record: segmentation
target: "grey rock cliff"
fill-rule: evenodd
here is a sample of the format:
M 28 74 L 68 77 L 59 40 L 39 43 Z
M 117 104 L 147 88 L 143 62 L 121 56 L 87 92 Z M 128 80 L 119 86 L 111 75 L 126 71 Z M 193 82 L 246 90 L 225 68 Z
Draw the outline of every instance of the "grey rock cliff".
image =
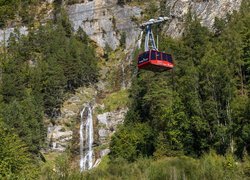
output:
M 94 0 L 94 1 L 68 6 L 68 12 L 72 23 L 75 30 L 76 30 L 80 27 L 84 29 L 91 39 L 95 41 L 99 46 L 104 47 L 108 44 L 112 49 L 116 49 L 120 44 L 119 40 L 121 39 L 121 32 L 126 32 L 126 49 L 133 47 L 137 40 L 140 32 L 137 24 L 133 22 L 132 18 L 140 18 L 143 9 L 139 7 L 123 6 L 118 6 L 116 0 Z M 174 15 L 178 17 L 173 19 L 164 27 L 167 34 L 173 37 L 180 37 L 184 29 L 184 19 L 189 10 L 199 18 L 201 19 L 201 24 L 211 29 L 213 25 L 215 17 L 224 18 L 227 14 L 231 14 L 235 10 L 237 11 L 240 7 L 242 0 L 166 0 L 165 6 L 166 12 L 165 16 Z
M 103 48 L 108 45 L 110 47 L 114 50 L 120 45 L 120 42 L 122 33 L 126 33 L 126 49 L 133 49 L 138 39 L 140 32 L 139 26 L 132 20 L 136 18 L 140 19 L 144 8 L 133 6 L 121 6 L 117 5 L 117 0 L 95 0 L 91 1 L 86 1 L 83 3 L 74 4 L 66 7 L 69 15 L 69 18 L 76 32 L 80 26 L 87 34 L 91 39 L 97 43 L 97 45 Z M 179 18 L 175 18 L 165 25 L 164 31 L 169 35 L 173 37 L 180 37 L 184 29 L 184 19 L 189 10 L 195 14 L 201 19 L 201 24 L 211 29 L 213 25 L 215 17 L 224 18 L 228 13 L 230 14 L 235 10 L 239 10 L 242 0 L 166 0 L 165 7 L 165 16 L 169 16 L 171 14 L 176 16 Z M 0 31 L 0 42 L 7 41 L 10 35 L 14 30 L 13 26 Z M 26 27 L 20 27 L 20 34 L 27 34 L 28 32 Z M 48 17 L 52 17 L 53 11 L 48 11 Z M 53 3 L 53 0 L 47 0 L 47 3 Z
M 10 37 L 11 33 L 14 33 L 15 28 L 5 28 L 7 29 L 3 29 L 1 30 L 0 28 L 0 46 L 5 44 L 3 43 L 6 42 L 7 42 Z M 27 35 L 28 33 L 28 28 L 24 26 L 23 26 L 19 28 L 18 27 L 20 34 L 21 35 Z
M 122 124 L 124 120 L 125 115 L 127 111 L 127 109 L 122 109 L 115 111 L 111 112 L 107 112 L 102 114 L 98 114 L 97 116 L 98 124 L 100 125 L 98 133 L 99 137 L 99 140 L 102 144 L 109 143 L 109 140 L 111 136 L 116 130 L 118 125 Z
M 178 18 L 173 19 L 167 27 L 165 27 L 167 34 L 172 36 L 173 37 L 179 37 L 181 36 L 184 29 L 183 27 L 184 23 L 184 19 L 185 15 L 189 12 L 189 10 L 194 14 L 201 20 L 201 24 L 204 26 L 209 27 L 207 28 L 212 29 L 214 22 L 215 17 L 222 18 L 224 18 L 227 14 L 231 14 L 234 10 L 239 10 L 242 0 L 168 0 L 165 5 L 170 14 L 177 16 Z
M 135 44 L 136 38 L 137 40 L 139 30 L 135 23 L 132 21 L 132 17 L 140 17 L 141 9 L 138 7 L 123 6 L 123 7 L 117 5 L 117 0 L 94 0 L 96 1 L 85 2 L 87 3 L 76 4 L 68 6 L 68 10 L 69 18 L 72 23 L 74 29 L 76 32 L 80 26 L 87 34 L 93 40 L 100 46 L 104 48 L 107 45 L 113 49 L 115 49 L 120 45 L 121 33 L 124 32 L 126 33 L 126 47 L 130 47 Z

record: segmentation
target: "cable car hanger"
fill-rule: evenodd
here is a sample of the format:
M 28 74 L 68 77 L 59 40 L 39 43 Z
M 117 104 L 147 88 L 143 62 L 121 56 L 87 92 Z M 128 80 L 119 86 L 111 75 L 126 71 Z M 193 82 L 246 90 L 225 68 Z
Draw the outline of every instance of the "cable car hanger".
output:
M 170 20 L 172 19 L 168 17 L 160 17 L 157 19 L 150 19 L 149 21 L 142 24 L 141 24 L 140 28 L 144 30 L 145 28 L 146 30 L 145 45 L 144 44 L 145 51 L 149 51 L 150 49 L 158 51 L 158 47 L 156 45 L 153 34 L 152 29 L 152 27 L 151 26 L 155 24 L 159 24 L 165 21 Z M 151 47 L 150 45 L 151 42 Z

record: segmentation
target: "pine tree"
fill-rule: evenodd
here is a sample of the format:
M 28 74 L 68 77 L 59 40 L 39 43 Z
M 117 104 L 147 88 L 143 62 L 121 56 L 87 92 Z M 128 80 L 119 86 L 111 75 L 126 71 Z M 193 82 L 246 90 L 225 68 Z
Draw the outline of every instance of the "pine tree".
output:
M 28 149 L 26 144 L 21 141 L 19 137 L 14 133 L 6 128 L 1 119 L 0 121 L 0 135 L 1 133 L 0 142 L 0 178 L 3 179 L 8 179 L 25 178 L 23 177 L 30 178 L 35 178 L 37 175 L 36 170 L 37 172 L 36 167 L 32 165 L 32 160 L 30 154 L 28 153 Z

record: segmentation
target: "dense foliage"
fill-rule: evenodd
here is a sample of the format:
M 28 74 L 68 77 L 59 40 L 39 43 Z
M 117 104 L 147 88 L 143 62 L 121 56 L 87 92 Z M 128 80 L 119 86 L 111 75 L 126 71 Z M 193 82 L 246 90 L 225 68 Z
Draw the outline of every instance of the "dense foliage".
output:
M 247 179 L 249 176 L 250 161 L 247 159 L 242 163 L 238 163 L 231 155 L 223 156 L 218 155 L 214 152 L 210 152 L 210 153 L 203 155 L 200 159 L 196 159 L 189 157 L 184 156 L 172 158 L 164 158 L 157 160 L 150 159 L 144 158 L 137 159 L 137 161 L 130 163 L 123 159 L 117 159 L 111 162 L 106 156 L 98 167 L 86 172 L 82 173 L 78 171 L 74 171 L 69 167 L 67 158 L 64 156 L 57 158 L 55 167 L 56 171 L 52 171 L 51 169 L 45 169 L 47 170 L 42 177 L 47 180 L 52 179 L 80 179 L 84 180 L 87 179 L 101 179 L 105 180 L 116 179 L 132 179 L 130 180 L 145 179 L 155 180 L 164 179 L 202 179 L 206 180 L 229 179 L 235 180 L 242 179 Z
M 22 23 L 27 23 L 33 20 L 35 11 L 31 11 L 29 10 L 35 7 L 35 5 L 40 1 L 36 0 L 0 0 L 0 27 L 2 27 L 8 25 L 8 21 L 13 20 L 19 17 Z
M 5 175 L 0 173 L 4 178 L 13 173 L 17 173 L 19 166 L 18 164 L 28 162 L 27 158 L 22 160 L 23 154 L 37 156 L 44 144 L 46 133 L 43 120 L 44 114 L 48 117 L 53 118 L 60 114 L 60 109 L 66 92 L 74 92 L 74 89 L 80 86 L 84 86 L 97 81 L 97 63 L 94 49 L 88 39 L 86 34 L 81 30 L 74 34 L 67 19 L 62 13 L 61 18 L 57 20 L 56 24 L 49 23 L 36 30 L 31 30 L 27 36 L 21 36 L 17 30 L 12 34 L 7 47 L 4 47 L 0 57 L 1 67 L 0 100 L 0 123 L 5 124 L 6 132 L 11 132 L 16 135 L 11 136 L 7 133 L 8 146 L 0 141 L 0 161 L 5 164 L 0 164 L 0 168 L 0 172 L 4 172 L 1 168 L 9 168 Z M 15 151 L 19 151 L 20 155 L 18 159 L 18 152 L 12 159 L 6 155 L 15 153 Z M 8 159 L 2 161 L 1 157 Z M 9 147 L 9 149 L 1 149 Z M 1 136 L 6 135 L 1 133 Z
M 23 143 L 19 137 L 14 133 L 6 128 L 6 127 L 0 120 L 0 135 L 1 133 L 0 142 L 1 142 L 0 147 L 0 179 L 10 179 L 23 178 L 30 179 L 35 178 L 38 174 L 38 168 L 32 164 L 36 162 L 35 161 L 31 159 L 31 157 L 29 153 L 28 152 L 28 148 L 25 143 Z
M 124 126 L 116 133 L 112 139 L 111 148 L 111 158 L 122 157 L 129 161 L 133 161 L 140 156 L 145 156 L 154 155 L 155 157 L 170 156 L 175 156 L 183 154 L 198 157 L 213 148 L 216 152 L 223 155 L 230 152 L 241 158 L 245 152 L 250 152 L 249 139 L 250 141 L 250 116 L 249 80 L 250 58 L 250 5 L 249 1 L 243 1 L 242 7 L 239 13 L 234 13 L 223 20 L 215 19 L 214 33 L 210 32 L 207 28 L 202 26 L 197 18 L 192 18 L 190 14 L 186 20 L 186 30 L 181 40 L 175 40 L 165 37 L 161 38 L 160 46 L 161 50 L 172 52 L 175 58 L 175 67 L 172 71 L 161 73 L 157 73 L 142 71 L 139 72 L 137 77 L 133 81 L 132 87 L 130 92 L 131 102 L 130 108 L 127 114 Z M 146 143 L 149 147 L 146 152 L 143 147 Z

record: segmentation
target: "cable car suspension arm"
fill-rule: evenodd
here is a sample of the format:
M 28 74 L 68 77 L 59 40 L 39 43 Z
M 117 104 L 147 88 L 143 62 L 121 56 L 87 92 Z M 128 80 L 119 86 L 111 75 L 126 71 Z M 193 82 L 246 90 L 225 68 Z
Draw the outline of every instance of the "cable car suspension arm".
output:
M 140 27 L 143 29 L 145 28 L 146 30 L 145 45 L 144 44 L 145 50 L 145 51 L 149 51 L 150 49 L 158 51 L 158 47 L 157 47 L 155 42 L 154 37 L 151 26 L 155 24 L 158 24 L 171 19 L 172 18 L 166 17 L 160 17 L 157 19 L 151 19 L 147 22 L 143 23 Z

